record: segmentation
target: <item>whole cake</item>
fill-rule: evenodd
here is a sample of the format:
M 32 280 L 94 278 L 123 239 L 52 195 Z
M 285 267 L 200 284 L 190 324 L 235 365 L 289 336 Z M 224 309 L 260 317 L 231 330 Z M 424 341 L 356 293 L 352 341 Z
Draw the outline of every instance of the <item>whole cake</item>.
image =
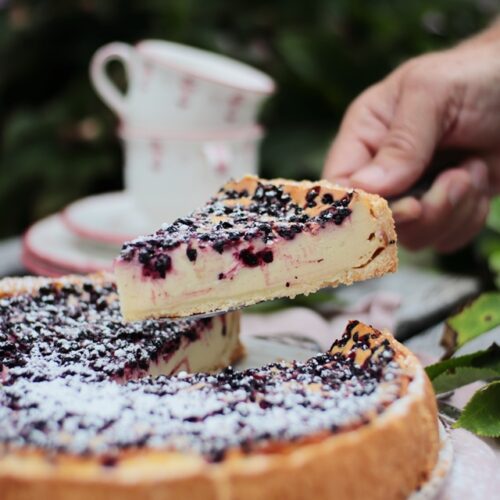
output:
M 137 329 L 124 325 L 118 315 L 103 312 L 113 303 L 113 285 L 47 283 L 39 288 L 0 300 L 0 361 L 3 367 L 3 381 L 0 390 L 0 491 L 1 500 L 44 500 L 221 499 L 389 499 L 404 498 L 425 481 L 436 462 L 439 447 L 436 408 L 430 383 L 416 358 L 389 335 L 354 321 L 329 351 L 302 362 L 277 362 L 260 368 L 238 371 L 228 368 L 217 374 L 205 373 L 153 377 L 147 361 L 168 350 L 171 325 L 153 326 L 147 322 Z M 144 365 L 132 346 L 137 346 L 146 353 Z M 198 323 L 187 328 L 200 336 Z
M 179 317 L 218 311 L 224 311 L 273 298 L 313 292 L 321 288 L 371 278 L 397 270 L 396 236 L 392 216 L 386 201 L 378 196 L 333 185 L 326 181 L 296 182 L 282 179 L 268 180 L 248 176 L 238 181 L 230 181 L 204 206 L 191 214 L 159 229 L 156 233 L 125 243 L 114 268 L 125 320 L 134 320 L 152 317 Z

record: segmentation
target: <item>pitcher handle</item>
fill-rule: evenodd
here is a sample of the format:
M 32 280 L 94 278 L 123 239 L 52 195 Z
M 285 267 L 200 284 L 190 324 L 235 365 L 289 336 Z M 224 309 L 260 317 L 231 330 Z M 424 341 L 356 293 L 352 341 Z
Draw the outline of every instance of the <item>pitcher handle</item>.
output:
M 106 67 L 108 63 L 114 60 L 121 62 L 124 67 L 127 80 L 130 85 L 132 70 L 131 65 L 134 48 L 126 43 L 114 42 L 99 48 L 91 60 L 90 73 L 91 80 L 97 92 L 106 104 L 122 118 L 126 111 L 125 95 L 115 84 L 109 77 L 106 71 Z

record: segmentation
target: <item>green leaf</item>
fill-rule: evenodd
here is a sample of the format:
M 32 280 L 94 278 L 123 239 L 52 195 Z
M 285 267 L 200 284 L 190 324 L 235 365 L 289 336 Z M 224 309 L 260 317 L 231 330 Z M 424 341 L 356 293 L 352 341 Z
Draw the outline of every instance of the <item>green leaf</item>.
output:
M 500 378 L 500 370 L 495 370 L 484 368 L 458 367 L 451 372 L 442 374 L 435 378 L 432 382 L 434 389 L 437 393 L 447 392 L 471 383 L 482 380 L 486 381 L 491 379 Z
M 490 207 L 490 210 L 487 221 L 487 226 L 497 232 L 500 232 L 500 196 L 499 196 L 492 199 Z
M 491 383 L 477 391 L 465 407 L 460 417 L 453 427 L 460 427 L 468 430 L 480 436 L 487 437 L 500 437 L 500 381 Z
M 484 333 L 500 325 L 500 292 L 490 292 L 483 294 L 470 305 L 457 315 L 453 316 L 447 320 L 447 326 L 441 343 L 447 350 L 448 356 L 460 347 Z
M 488 349 L 461 356 L 456 357 L 435 363 L 426 367 L 427 374 L 431 380 L 444 373 L 458 367 L 492 368 L 500 370 L 500 347 L 494 342 Z
M 488 259 L 488 264 L 490 268 L 493 272 L 498 273 L 500 272 L 500 250 L 499 250 L 492 252 Z
M 475 353 L 445 360 L 426 367 L 426 371 L 433 384 L 434 390 L 438 393 L 446 392 L 479 380 L 487 380 L 500 377 L 500 347 L 494 344 L 486 350 L 479 351 Z

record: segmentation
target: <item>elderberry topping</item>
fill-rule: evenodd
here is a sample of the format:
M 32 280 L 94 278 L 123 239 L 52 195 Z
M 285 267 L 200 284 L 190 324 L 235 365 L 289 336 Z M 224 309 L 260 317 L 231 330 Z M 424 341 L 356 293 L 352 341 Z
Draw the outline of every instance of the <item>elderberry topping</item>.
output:
M 186 251 L 186 254 L 190 262 L 195 262 L 197 258 L 197 250 L 193 248 L 188 247 Z
M 42 287 L 33 295 L 26 294 L 0 299 L 0 363 L 8 369 L 3 377 L 0 369 L 0 383 L 9 384 L 20 378 L 27 380 L 48 380 L 77 374 L 83 379 L 122 378 L 128 379 L 139 375 L 149 368 L 150 364 L 168 357 L 177 350 L 184 340 L 195 341 L 208 324 L 203 321 L 185 321 L 153 320 L 131 323 L 123 323 L 121 315 L 115 285 L 110 283 L 99 285 L 88 282 L 81 285 L 71 284 L 63 286 L 49 285 Z
M 193 212 L 190 216 L 177 219 L 172 225 L 165 225 L 154 234 L 125 243 L 120 254 L 121 260 L 127 262 L 135 259 L 142 267 L 144 276 L 152 278 L 164 278 L 172 267 L 172 261 L 164 258 L 173 254 L 180 245 L 185 245 L 185 251 L 188 258 L 194 265 L 197 261 L 198 249 L 208 247 L 220 254 L 230 251 L 247 266 L 254 267 L 272 262 L 269 256 L 259 258 L 256 255 L 262 245 L 266 246 L 278 239 L 293 240 L 298 234 L 311 231 L 318 227 L 324 227 L 328 224 L 340 225 L 351 213 L 350 205 L 354 192 L 349 192 L 342 198 L 336 201 L 330 192 L 322 192 L 322 188 L 319 184 L 312 187 L 304 194 L 302 199 L 292 196 L 283 185 L 271 183 L 266 184 L 255 180 L 241 190 L 233 188 L 223 189 L 203 207 Z M 257 250 L 248 250 L 246 243 L 251 243 Z M 233 183 L 229 186 L 238 186 Z
M 306 362 L 274 363 L 260 368 L 241 371 L 228 368 L 217 374 L 202 373 L 190 375 L 182 373 L 172 377 L 142 377 L 120 385 L 88 364 L 88 372 L 83 373 L 76 370 L 63 376 L 35 378 L 23 375 L 8 381 L 0 392 L 0 444 L 12 450 L 31 446 L 50 452 L 99 455 L 102 465 L 114 466 L 122 449 L 153 448 L 200 454 L 209 461 L 221 461 L 229 450 L 238 449 L 245 453 L 262 450 L 276 442 L 287 443 L 327 432 L 336 433 L 356 428 L 367 423 L 400 396 L 406 377 L 394 359 L 394 351 L 375 329 L 359 336 L 355 325 L 351 323 L 343 338 L 333 344 L 332 353 L 320 354 Z M 65 352 L 81 354 L 88 324 L 84 324 L 62 337 Z M 30 334 L 28 364 L 35 360 L 50 335 Z M 103 342 L 92 342 L 92 347 L 110 352 L 107 343 L 115 344 L 117 336 L 109 336 Z M 356 361 L 357 352 L 370 351 L 361 367 Z M 340 350 L 351 338 L 354 344 L 348 351 Z M 19 325 L 31 320 L 30 332 L 35 326 L 35 318 L 26 318 Z M 7 340 L 7 345 L 15 344 L 16 350 L 22 350 L 15 340 Z M 54 313 L 51 304 L 45 307 L 48 317 Z M 48 292 L 47 297 L 60 300 L 55 292 Z M 114 355 L 127 346 L 113 347 Z M 129 342 L 133 345 L 135 336 L 143 332 L 134 332 Z M 53 339 L 57 337 L 55 325 L 50 333 Z M 97 377 L 91 378 L 86 375 L 95 371 Z M 52 358 L 48 351 L 43 357 Z M 3 300 L 0 307 L 8 307 Z

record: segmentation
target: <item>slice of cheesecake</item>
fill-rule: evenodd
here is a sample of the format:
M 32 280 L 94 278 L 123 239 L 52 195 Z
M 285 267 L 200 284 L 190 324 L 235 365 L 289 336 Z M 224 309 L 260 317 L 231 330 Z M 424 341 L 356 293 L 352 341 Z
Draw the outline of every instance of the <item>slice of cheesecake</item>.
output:
M 115 273 L 124 319 L 131 320 L 158 317 L 179 317 L 229 310 L 273 298 L 313 292 L 323 287 L 349 283 L 382 275 L 397 268 L 396 236 L 392 216 L 386 201 L 378 196 L 333 185 L 325 181 L 297 182 L 282 179 L 268 180 L 248 176 L 238 181 L 230 181 L 203 207 L 169 225 L 165 225 L 153 234 L 125 243 L 115 265 Z
M 120 383 L 148 375 L 170 375 L 183 371 L 209 371 L 228 366 L 243 354 L 239 338 L 239 318 L 237 313 L 230 313 L 199 320 L 149 320 L 132 323 L 124 323 L 121 316 L 116 288 L 111 275 L 103 273 L 89 276 L 66 276 L 54 280 L 45 278 L 8 278 L 0 281 L 0 384 L 10 384 L 20 378 L 35 381 L 49 380 L 77 375 L 86 380 L 110 379 Z

